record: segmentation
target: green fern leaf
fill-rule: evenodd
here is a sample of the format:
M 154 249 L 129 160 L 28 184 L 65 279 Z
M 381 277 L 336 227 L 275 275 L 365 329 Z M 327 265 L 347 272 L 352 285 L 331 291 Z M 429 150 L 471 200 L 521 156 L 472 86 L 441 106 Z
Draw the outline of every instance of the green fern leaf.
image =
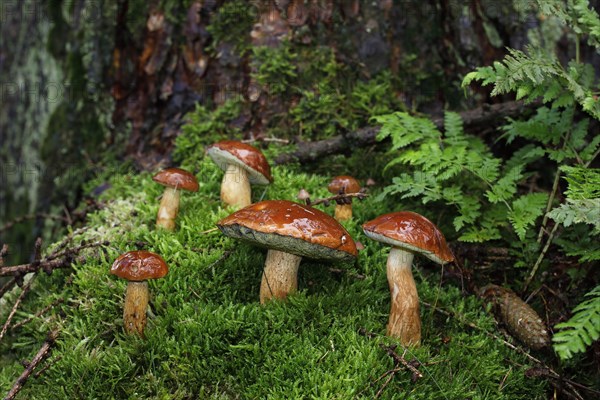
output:
M 548 199 L 548 195 L 545 193 L 532 193 L 521 196 L 512 203 L 512 209 L 508 214 L 508 218 L 512 225 L 520 240 L 524 240 L 525 238 L 527 228 L 534 224 L 535 220 L 542 215 Z
M 559 330 L 553 337 L 554 349 L 561 359 L 565 360 L 570 358 L 576 353 L 582 352 L 594 341 L 600 339 L 600 286 L 597 286 L 590 292 L 585 295 L 590 298 L 584 301 L 573 309 L 573 316 L 567 321 L 556 325 L 555 328 Z

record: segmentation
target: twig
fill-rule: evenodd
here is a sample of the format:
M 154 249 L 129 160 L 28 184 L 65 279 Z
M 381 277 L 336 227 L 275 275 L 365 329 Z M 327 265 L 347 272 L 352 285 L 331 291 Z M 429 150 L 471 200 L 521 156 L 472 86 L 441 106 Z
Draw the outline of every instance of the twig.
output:
M 50 304 L 40 310 L 35 314 L 12 325 L 10 329 L 13 330 L 17 329 L 25 325 L 36 318 L 38 318 L 45 313 L 55 306 L 64 302 L 64 298 L 59 298 L 54 301 Z
M 5 258 L 8 253 L 9 249 L 9 245 L 5 244 L 2 247 L 1 251 L 0 249 L 0 268 L 4 266 L 4 256 Z
M 523 291 L 524 293 L 527 289 L 527 288 L 533 279 L 551 244 L 554 238 L 556 232 L 560 224 L 556 223 L 553 228 L 548 237 L 546 243 L 544 247 L 540 253 L 537 260 L 532 269 L 524 284 Z
M 20 304 L 26 295 L 30 290 L 33 280 L 29 280 L 29 282 L 23 287 L 21 292 L 19 296 L 15 302 L 5 322 L 0 331 L 0 342 L 7 331 L 14 316 Z
M 276 143 L 289 144 L 290 140 L 289 139 L 285 139 L 273 137 L 260 137 L 262 138 L 258 138 L 248 139 L 242 140 L 242 143 L 266 142 L 272 142 Z
M 553 184 L 552 190 L 549 197 L 544 215 L 537 239 L 537 243 L 541 243 L 548 219 L 549 219 L 548 214 L 552 207 L 553 202 L 558 190 L 558 187 L 560 179 L 561 173 L 557 170 Z
M 352 193 L 338 194 L 327 198 L 319 199 L 312 201 L 308 198 L 305 199 L 306 204 L 312 206 L 324 203 L 327 206 L 331 202 L 335 201 L 336 203 L 341 202 L 338 204 L 344 204 L 348 200 L 353 198 L 357 198 L 360 200 L 362 200 L 369 196 L 367 193 L 361 192 L 356 193 Z
M 422 373 L 416 368 L 408 362 L 406 360 L 404 357 L 406 350 L 404 352 L 402 356 L 398 355 L 395 351 L 397 347 L 396 345 L 387 346 L 383 344 L 380 344 L 380 347 L 386 351 L 389 356 L 393 358 L 396 362 L 401 364 L 408 369 L 413 373 L 413 377 L 419 378 L 423 377 Z
M 29 364 L 27 364 L 23 373 L 19 376 L 6 396 L 3 400 L 13 400 L 15 397 L 22 388 L 36 367 L 45 359 L 49 356 L 52 348 L 55 343 L 59 333 L 58 328 L 50 332 L 38 352 Z
M 0 289 L 0 298 L 2 298 L 4 294 L 11 290 L 17 283 L 17 279 L 13 277 L 14 278 L 9 279 Z
M 385 389 L 389 384 L 393 378 L 398 369 L 392 369 L 394 370 L 387 371 L 382 377 L 386 375 L 387 373 L 388 377 L 384 383 L 377 392 L 374 398 L 377 399 L 380 397 Z M 376 382 L 381 379 L 380 377 Z
M 36 272 L 42 269 L 47 272 L 51 272 L 55 269 L 66 268 L 70 266 L 73 261 L 82 262 L 86 257 L 79 257 L 74 260 L 69 258 L 52 260 L 49 261 L 45 260 L 36 264 L 35 263 L 23 264 L 14 266 L 4 267 L 0 269 L 0 276 L 8 276 L 21 277 L 25 274 L 32 272 Z

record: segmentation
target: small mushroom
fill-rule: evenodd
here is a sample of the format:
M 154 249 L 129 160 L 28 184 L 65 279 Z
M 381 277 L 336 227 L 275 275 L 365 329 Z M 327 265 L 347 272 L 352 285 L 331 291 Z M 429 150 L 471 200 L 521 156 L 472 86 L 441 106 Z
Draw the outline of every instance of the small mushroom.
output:
M 158 172 L 152 179 L 165 187 L 158 211 L 156 225 L 173 232 L 175 226 L 175 220 L 177 216 L 179 208 L 181 190 L 197 192 L 199 187 L 196 177 L 189 172 L 178 168 L 171 168 Z
M 328 191 L 336 195 L 341 194 L 359 193 L 361 189 L 359 182 L 351 176 L 338 176 L 333 178 L 328 187 Z M 352 204 L 351 198 L 347 198 L 348 201 L 341 201 L 336 203 L 335 212 L 335 219 L 339 221 L 346 221 L 352 218 Z
M 297 290 L 297 273 L 302 257 L 334 261 L 351 261 L 357 257 L 357 251 L 354 241 L 346 230 L 330 216 L 312 207 L 285 200 L 268 200 L 251 205 L 232 214 L 216 224 L 226 236 L 243 240 L 268 249 L 260 290 L 260 301 L 262 305 L 273 298 L 283 299 Z
M 363 228 L 364 232 L 370 239 L 387 244 L 392 246 L 387 261 L 387 276 L 391 297 L 391 307 L 387 329 L 387 336 L 398 338 L 403 345 L 419 346 L 421 338 L 421 324 L 419 312 L 419 299 L 411 268 L 414 254 L 421 254 L 439 264 L 452 262 L 454 257 L 443 235 L 435 225 L 426 218 L 414 212 L 403 211 L 383 215 L 364 224 Z
M 268 162 L 260 150 L 250 145 L 241 142 L 228 140 L 218 142 L 208 147 L 207 153 L 211 158 L 225 173 L 223 177 L 221 188 L 221 199 L 224 203 L 232 206 L 241 208 L 251 204 L 251 189 L 250 184 L 267 185 L 273 181 Z
M 147 251 L 130 251 L 119 256 L 112 265 L 110 273 L 128 281 L 124 305 L 124 311 L 123 315 L 125 332 L 129 334 L 136 334 L 143 336 L 144 329 L 146 324 L 146 312 L 149 301 L 148 279 L 156 279 L 164 277 L 168 272 L 167 265 L 162 257 L 154 253 Z

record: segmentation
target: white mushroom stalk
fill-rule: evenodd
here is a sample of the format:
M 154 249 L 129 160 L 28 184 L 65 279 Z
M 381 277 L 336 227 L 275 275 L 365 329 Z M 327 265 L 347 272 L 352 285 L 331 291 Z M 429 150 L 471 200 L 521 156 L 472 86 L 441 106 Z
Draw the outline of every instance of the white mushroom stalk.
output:
M 281 251 L 270 249 L 267 254 L 260 286 L 260 303 L 263 304 L 274 298 L 279 299 L 285 299 L 288 295 L 296 292 L 298 287 L 298 282 L 297 278 L 299 266 L 303 257 Z

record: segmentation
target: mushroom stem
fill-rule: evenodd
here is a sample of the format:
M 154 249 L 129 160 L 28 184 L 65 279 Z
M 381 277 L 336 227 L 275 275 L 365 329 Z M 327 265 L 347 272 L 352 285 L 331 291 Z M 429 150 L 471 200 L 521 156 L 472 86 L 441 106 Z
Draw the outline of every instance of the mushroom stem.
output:
M 404 346 L 416 346 L 420 345 L 421 335 L 421 324 L 419 310 L 419 300 L 417 291 L 411 268 L 412 263 L 414 256 L 412 252 L 397 248 L 392 248 L 387 259 L 387 275 L 391 296 L 391 307 L 387 329 L 387 336 L 398 338 Z
M 264 304 L 273 298 L 284 299 L 290 294 L 297 291 L 297 273 L 302 257 L 292 254 L 276 250 L 270 249 L 267 254 L 260 289 L 260 303 Z
M 143 333 L 146 323 L 146 312 L 149 301 L 149 293 L 147 281 L 130 281 L 128 283 L 126 291 L 123 316 L 125 332 L 129 334 L 137 334 L 143 337 Z
M 166 187 L 161 200 L 157 216 L 156 226 L 172 231 L 175 229 L 175 220 L 178 213 L 180 198 L 180 191 L 174 188 Z
M 335 216 L 334 216 L 337 221 L 346 221 L 351 219 L 352 217 L 352 205 L 350 204 L 336 204 L 335 209 Z
M 236 207 L 242 208 L 251 204 L 251 189 L 247 171 L 245 169 L 233 164 L 228 164 L 227 168 L 223 177 L 221 188 L 221 200 L 226 204 Z

